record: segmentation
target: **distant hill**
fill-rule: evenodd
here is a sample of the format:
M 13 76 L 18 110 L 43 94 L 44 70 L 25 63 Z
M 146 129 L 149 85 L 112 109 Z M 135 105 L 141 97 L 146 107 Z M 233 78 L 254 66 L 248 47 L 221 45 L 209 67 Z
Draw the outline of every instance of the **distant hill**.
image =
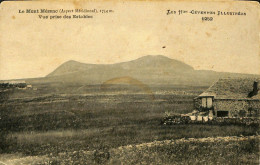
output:
M 228 77 L 259 77 L 259 75 L 242 74 L 234 73 L 228 73 L 211 71 L 205 70 L 195 70 L 190 66 L 180 61 L 176 60 L 160 55 L 154 56 L 149 55 L 137 59 L 132 61 L 113 64 L 88 64 L 82 63 L 75 61 L 69 61 L 64 63 L 52 72 L 43 78 L 35 79 L 30 79 L 30 81 L 35 82 L 39 81 L 48 82 L 53 82 L 89 84 L 101 84 L 110 79 L 113 79 L 119 77 L 130 77 L 146 84 L 159 84 L 171 85 L 175 84 L 180 85 L 209 85 L 215 81 L 219 78 Z
M 119 71 L 120 70 L 129 72 L 138 70 L 138 72 L 147 71 L 154 71 L 158 72 L 159 70 L 175 72 L 185 72 L 193 70 L 194 69 L 190 66 L 182 62 L 175 60 L 169 58 L 164 56 L 159 55 L 157 56 L 152 56 L 148 55 L 150 56 L 145 56 L 132 61 L 113 64 L 86 64 L 78 62 L 72 60 L 64 63 L 51 73 L 46 76 L 48 77 L 57 76 L 80 72 L 87 72 L 91 70 L 91 71 L 98 72 L 103 72 L 107 70 L 107 69 L 111 72 L 115 73 L 115 70 Z

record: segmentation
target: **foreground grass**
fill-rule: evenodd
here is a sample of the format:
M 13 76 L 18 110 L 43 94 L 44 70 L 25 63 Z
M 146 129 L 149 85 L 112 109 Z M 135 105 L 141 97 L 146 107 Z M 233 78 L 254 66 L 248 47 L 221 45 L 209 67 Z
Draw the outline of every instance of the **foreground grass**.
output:
M 259 142 L 259 137 L 251 136 L 253 137 L 219 137 L 215 138 L 187 139 L 159 141 L 133 146 L 128 146 L 117 149 L 111 151 L 111 158 L 108 162 L 111 164 L 259 164 L 259 150 L 258 146 Z
M 50 154 L 43 156 L 30 156 L 22 157 L 17 156 L 13 158 L 9 156 L 1 155 L 5 158 L 0 159 L 2 161 L 7 163 L 18 164 L 76 164 L 80 165 L 89 164 L 111 164 L 115 165 L 120 164 L 134 165 L 139 164 L 231 164 L 229 165 L 238 164 L 259 164 L 259 150 L 258 146 L 259 142 L 259 136 L 237 137 L 232 137 L 199 138 L 179 139 L 173 140 L 155 141 L 148 143 L 144 143 L 136 145 L 130 145 L 113 148 L 105 148 L 91 151 L 81 150 L 70 152 L 63 152 L 56 155 Z
M 67 151 L 70 152 L 82 150 L 97 150 L 106 148 L 109 149 L 131 144 L 133 145 L 158 140 L 176 139 L 185 138 L 201 138 L 206 137 L 229 136 L 248 136 L 256 134 L 258 128 L 253 127 L 231 126 L 222 126 L 200 125 L 187 125 L 165 126 L 159 125 L 157 119 L 149 123 L 142 123 L 138 125 L 128 125 L 113 127 L 109 127 L 91 129 L 50 131 L 46 132 L 22 132 L 9 134 L 8 139 L 10 143 L 7 153 L 18 152 L 28 155 L 43 155 L 51 153 L 56 156 L 58 153 Z
M 121 146 L 134 145 L 151 142 L 155 140 L 160 141 L 169 139 L 192 138 L 214 137 L 221 136 L 250 136 L 259 133 L 259 127 L 249 127 L 230 125 L 220 126 L 202 125 L 176 125 L 170 126 L 160 125 L 160 122 L 164 116 L 164 112 L 183 113 L 187 113 L 193 111 L 193 99 L 198 90 L 194 89 L 174 89 L 170 95 L 168 89 L 164 91 L 155 91 L 155 99 L 152 99 L 148 96 L 144 94 L 109 94 L 66 95 L 68 94 L 41 96 L 40 90 L 36 91 L 39 96 L 35 94 L 29 94 L 24 98 L 25 93 L 16 93 L 8 100 L 0 104 L 0 112 L 2 113 L 0 123 L 0 129 L 5 130 L 5 136 L 0 137 L 0 154 L 21 154 L 29 162 L 34 160 L 38 161 L 51 159 L 54 163 L 60 164 L 61 159 L 68 160 L 73 160 L 73 164 L 77 164 L 77 158 L 82 162 L 86 159 L 92 163 L 113 163 L 117 164 L 120 160 L 116 154 L 113 159 L 110 159 L 114 149 Z M 182 159 L 182 155 L 173 156 L 168 158 L 159 156 L 170 154 L 165 150 L 172 150 L 164 146 L 165 149 L 153 149 L 147 153 L 157 156 L 159 163 L 168 163 L 165 159 Z M 214 152 L 212 150 L 222 154 L 226 144 L 219 143 L 220 149 L 219 149 L 211 143 L 207 145 L 207 152 Z M 245 144 L 232 145 L 231 150 L 237 152 L 236 147 L 239 148 Z M 203 150 L 198 143 L 193 145 L 200 150 Z M 149 162 L 144 156 L 138 159 Z M 252 143 L 252 148 L 257 147 L 258 143 Z M 132 155 L 134 161 L 138 158 Z M 254 158 L 255 150 L 252 155 L 248 154 Z M 207 153 L 199 152 L 202 156 Z M 185 152 L 185 147 L 180 151 Z M 110 158 L 106 159 L 109 152 Z M 195 154 L 191 150 L 189 154 Z M 123 156 L 125 160 L 129 159 Z M 35 156 L 38 158 L 32 157 L 27 156 Z M 234 156 L 233 160 L 238 157 Z M 142 162 L 135 162 L 139 164 Z

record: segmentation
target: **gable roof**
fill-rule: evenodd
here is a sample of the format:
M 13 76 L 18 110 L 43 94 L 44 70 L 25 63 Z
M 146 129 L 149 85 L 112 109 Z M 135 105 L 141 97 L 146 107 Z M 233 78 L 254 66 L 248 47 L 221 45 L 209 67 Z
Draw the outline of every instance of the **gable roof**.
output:
M 227 78 L 223 79 L 220 79 L 216 82 L 200 95 L 199 96 L 199 97 L 208 96 L 212 96 L 216 99 L 255 99 L 260 100 L 260 90 L 258 93 L 258 94 L 250 98 L 248 97 L 249 91 L 250 93 L 253 89 L 253 85 L 255 81 L 258 82 L 258 90 L 259 88 L 259 86 L 260 78 Z

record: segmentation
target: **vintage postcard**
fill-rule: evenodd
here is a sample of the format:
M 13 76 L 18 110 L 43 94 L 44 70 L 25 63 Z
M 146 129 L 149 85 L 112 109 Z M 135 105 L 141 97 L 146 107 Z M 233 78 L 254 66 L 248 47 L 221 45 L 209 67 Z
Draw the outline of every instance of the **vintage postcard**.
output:
M 0 165 L 41 164 L 55 165 L 116 164 L 188 164 L 259 164 L 259 126 L 260 96 L 259 92 L 260 70 L 259 31 L 260 27 L 259 14 L 259 3 L 247 1 L 210 2 L 206 1 L 127 1 L 5 1 L 0 4 Z

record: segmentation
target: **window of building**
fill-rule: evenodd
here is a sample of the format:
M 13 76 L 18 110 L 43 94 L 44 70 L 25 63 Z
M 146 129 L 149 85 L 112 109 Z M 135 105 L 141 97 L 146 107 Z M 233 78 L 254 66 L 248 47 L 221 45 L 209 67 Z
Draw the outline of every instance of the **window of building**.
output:
M 202 107 L 205 108 L 207 107 L 207 99 L 206 98 L 202 98 Z
M 212 108 L 212 98 L 210 97 L 205 97 L 203 98 L 202 99 L 202 107 L 205 108 Z
M 207 108 L 212 108 L 212 98 L 207 98 Z
M 226 111 L 217 111 L 217 117 L 228 117 L 228 113 L 230 112 Z

